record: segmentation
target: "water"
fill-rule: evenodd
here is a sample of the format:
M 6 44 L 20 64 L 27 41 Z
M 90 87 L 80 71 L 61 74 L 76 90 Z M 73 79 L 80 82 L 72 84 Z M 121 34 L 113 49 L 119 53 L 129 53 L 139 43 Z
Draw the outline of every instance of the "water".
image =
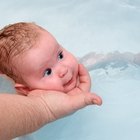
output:
M 140 39 L 140 0 L 104 0 L 100 1 L 96 0 L 70 0 L 72 1 L 64 0 L 40 0 L 32 1 L 34 0 L 26 1 L 28 0 L 21 1 L 15 0 L 11 1 L 5 0 L 1 0 L 0 9 L 1 22 L 0 27 L 2 27 L 7 24 L 22 21 L 34 21 L 49 30 L 63 46 L 78 57 L 82 57 L 81 62 L 89 69 L 92 80 L 92 91 L 98 93 L 103 99 L 103 105 L 100 107 L 94 106 L 90 106 L 78 111 L 72 115 L 56 121 L 45 126 L 31 135 L 21 139 L 27 140 L 31 139 L 36 140 L 78 140 L 76 139 L 85 140 L 140 140 L 140 113 L 139 109 L 140 103 Z M 0 91 L 13 92 L 12 84 L 0 77 Z
M 38 139 L 44 135 L 46 139 L 61 140 L 76 140 L 78 139 L 83 140 L 87 139 L 88 140 L 104 140 L 102 139 L 109 140 L 133 140 L 131 139 L 138 140 L 140 137 L 139 131 L 140 127 L 140 112 L 138 108 L 140 103 L 140 94 L 139 96 L 140 90 L 139 86 L 140 84 L 140 65 L 133 63 L 131 63 L 130 59 L 120 53 L 119 55 L 125 58 L 121 61 L 115 57 L 116 53 L 112 53 L 115 54 L 111 57 L 109 57 L 109 61 L 107 64 L 107 59 L 103 59 L 102 62 L 100 60 L 94 64 L 89 63 L 89 60 L 94 63 L 95 57 L 91 57 L 91 54 L 84 57 L 82 62 L 90 69 L 90 73 L 92 80 L 92 90 L 100 95 L 103 99 L 103 105 L 100 107 L 95 106 L 91 106 L 81 110 L 69 117 L 57 121 L 44 127 L 33 135 Z M 107 54 L 105 58 L 109 56 Z

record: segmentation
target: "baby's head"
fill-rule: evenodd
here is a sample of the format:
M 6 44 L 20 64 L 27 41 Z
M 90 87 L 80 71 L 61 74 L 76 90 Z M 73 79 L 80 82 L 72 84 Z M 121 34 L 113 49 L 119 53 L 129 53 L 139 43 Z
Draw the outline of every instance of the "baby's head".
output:
M 15 81 L 15 87 L 19 92 L 24 94 L 28 94 L 28 91 L 35 89 L 57 90 L 67 92 L 74 88 L 77 83 L 78 67 L 78 63 L 75 57 L 70 53 L 63 48 L 50 33 L 41 27 L 33 23 L 25 23 L 17 23 L 6 27 L 0 30 L 0 72 L 7 75 Z
M 20 54 L 27 50 L 28 50 L 35 45 L 36 41 L 39 37 L 39 33 L 38 31 L 40 27 L 32 23 L 26 23 L 20 22 L 22 23 L 18 23 L 11 25 L 9 25 L 5 27 L 1 30 L 0 31 L 0 66 L 0 71 L 5 74 L 11 78 L 16 82 L 23 82 L 22 79 L 22 78 L 18 72 L 15 68 L 15 66 L 13 63 L 13 62 L 15 58 L 20 59 Z

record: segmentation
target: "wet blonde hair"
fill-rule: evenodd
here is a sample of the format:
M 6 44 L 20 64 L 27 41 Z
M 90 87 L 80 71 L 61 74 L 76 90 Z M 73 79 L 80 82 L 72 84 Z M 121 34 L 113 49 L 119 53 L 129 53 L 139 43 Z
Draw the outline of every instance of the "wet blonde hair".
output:
M 8 77 L 12 78 L 15 82 L 22 83 L 23 81 L 22 77 L 20 75 L 13 64 L 13 61 L 15 57 L 18 57 L 20 60 L 20 54 L 29 49 L 35 45 L 39 37 L 39 31 L 44 29 L 34 23 L 19 22 L 19 23 L 12 24 L 5 27 L 1 30 L 0 31 L 0 72 L 7 75 Z

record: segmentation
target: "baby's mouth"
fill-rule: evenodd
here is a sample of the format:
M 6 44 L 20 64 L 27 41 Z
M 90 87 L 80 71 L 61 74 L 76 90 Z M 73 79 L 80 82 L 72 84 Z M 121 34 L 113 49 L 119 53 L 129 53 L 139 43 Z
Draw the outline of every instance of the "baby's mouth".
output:
M 64 85 L 64 87 L 71 85 L 71 82 L 72 84 L 74 77 L 73 79 L 73 75 L 70 80 L 67 81 Z

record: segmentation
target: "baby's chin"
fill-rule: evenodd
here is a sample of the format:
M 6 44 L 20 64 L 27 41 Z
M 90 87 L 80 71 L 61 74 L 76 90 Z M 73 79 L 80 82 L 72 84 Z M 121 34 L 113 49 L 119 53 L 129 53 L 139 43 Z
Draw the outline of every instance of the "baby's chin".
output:
M 72 87 L 64 89 L 64 92 L 67 93 L 73 90 L 75 87 Z

